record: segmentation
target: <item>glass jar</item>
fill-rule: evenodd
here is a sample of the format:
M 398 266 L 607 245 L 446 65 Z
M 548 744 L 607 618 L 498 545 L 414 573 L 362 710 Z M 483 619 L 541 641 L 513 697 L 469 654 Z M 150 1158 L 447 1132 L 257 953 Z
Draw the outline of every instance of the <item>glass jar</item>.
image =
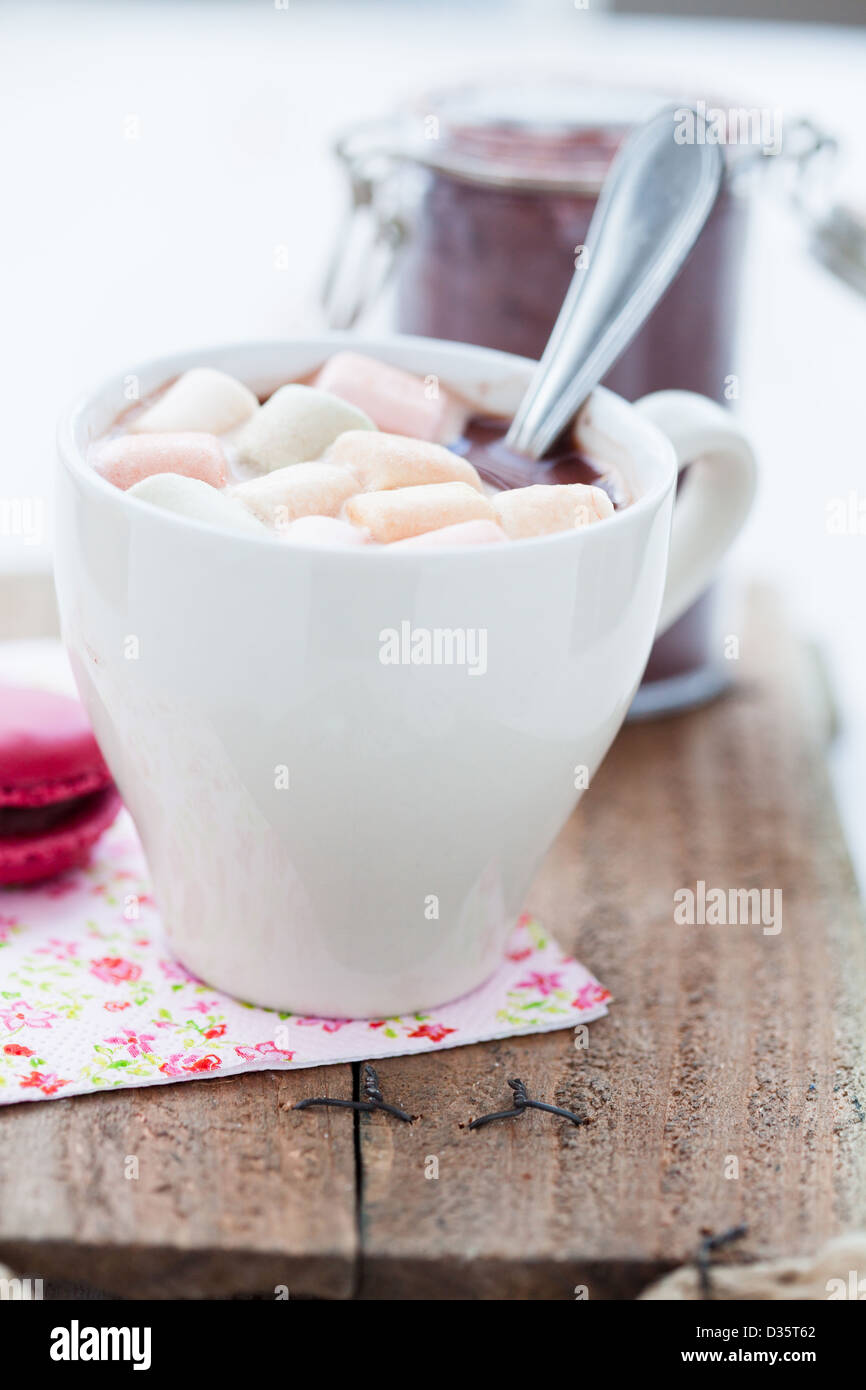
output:
M 348 231 L 331 268 L 325 293 L 331 326 L 349 327 L 392 277 L 394 327 L 403 332 L 473 343 L 535 358 L 540 357 L 581 255 L 600 189 L 615 152 L 633 126 L 676 98 L 664 93 L 569 79 L 447 89 L 385 123 L 355 128 L 337 146 L 351 181 L 353 210 Z M 604 383 L 631 401 L 658 389 L 694 390 L 723 403 L 735 394 L 736 338 L 742 268 L 749 220 L 748 172 L 779 151 L 754 144 L 726 146 L 727 178 L 702 234 L 678 276 Z M 728 684 L 713 623 L 714 593 L 710 590 L 654 646 L 633 713 L 654 713 L 691 706 L 713 697 Z

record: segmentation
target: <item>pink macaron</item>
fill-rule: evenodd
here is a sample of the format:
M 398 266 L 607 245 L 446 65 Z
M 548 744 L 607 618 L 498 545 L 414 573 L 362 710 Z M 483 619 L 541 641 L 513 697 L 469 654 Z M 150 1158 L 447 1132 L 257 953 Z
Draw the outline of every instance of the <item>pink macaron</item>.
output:
M 79 702 L 48 691 L 0 686 L 0 884 L 21 884 L 47 878 L 86 862 L 92 846 L 116 816 L 122 804 Z

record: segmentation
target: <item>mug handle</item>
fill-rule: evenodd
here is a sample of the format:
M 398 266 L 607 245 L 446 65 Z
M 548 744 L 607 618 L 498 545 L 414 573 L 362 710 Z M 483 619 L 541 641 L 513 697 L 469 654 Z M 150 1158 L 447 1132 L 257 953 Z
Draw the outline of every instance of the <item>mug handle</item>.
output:
M 636 402 L 634 408 L 666 435 L 674 445 L 679 469 L 690 464 L 688 476 L 675 501 L 667 576 L 657 634 L 665 632 L 705 590 L 748 515 L 756 488 L 756 466 L 754 453 L 746 437 L 723 408 L 706 397 L 687 391 L 668 390 L 651 394 Z

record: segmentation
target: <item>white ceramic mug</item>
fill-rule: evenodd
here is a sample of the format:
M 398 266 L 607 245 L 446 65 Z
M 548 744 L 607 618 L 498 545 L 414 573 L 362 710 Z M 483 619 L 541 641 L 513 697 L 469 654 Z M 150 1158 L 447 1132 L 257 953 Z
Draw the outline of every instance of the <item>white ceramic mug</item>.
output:
M 164 358 L 121 374 L 76 406 L 61 425 L 56 571 L 64 637 L 97 738 L 141 835 L 171 946 L 188 968 L 213 985 L 257 1004 L 319 1016 L 392 1016 L 433 1006 L 472 990 L 494 972 L 539 863 L 614 739 L 639 682 L 654 634 L 676 618 L 703 588 L 748 511 L 754 485 L 753 454 L 732 420 L 713 402 L 685 393 L 662 393 L 634 406 L 600 388 L 581 413 L 578 438 L 586 456 L 618 468 L 635 500 L 612 518 L 577 531 L 500 545 L 432 551 L 317 549 L 218 531 L 132 499 L 97 476 L 85 462 L 86 447 L 126 405 L 130 380 L 145 394 L 191 365 L 209 364 L 230 372 L 261 393 L 307 372 L 346 344 L 457 388 L 484 412 L 513 412 L 534 364 L 490 350 L 415 338 L 362 339 L 332 334 L 282 343 L 246 344 Z M 678 460 L 699 456 L 678 501 L 671 531 Z M 442 662 L 389 664 L 382 655 L 426 653 Z

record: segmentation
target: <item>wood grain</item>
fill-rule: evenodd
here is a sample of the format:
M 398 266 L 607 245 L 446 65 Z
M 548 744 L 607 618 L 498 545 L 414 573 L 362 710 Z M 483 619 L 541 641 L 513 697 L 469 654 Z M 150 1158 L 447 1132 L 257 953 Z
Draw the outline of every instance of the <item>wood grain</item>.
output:
M 203 1298 L 256 1293 L 267 1294 L 284 1285 L 291 1297 L 348 1298 L 353 1292 L 357 1254 L 355 1162 L 351 1114 L 323 1108 L 294 1113 L 288 1108 L 306 1095 L 352 1096 L 351 1067 L 329 1067 L 300 1072 L 265 1072 L 7 1107 L 0 1110 L 0 1260 L 21 1274 L 84 1285 L 132 1298 Z M 138 1159 L 138 1179 L 125 1178 L 128 1157 Z
M 692 715 L 626 728 L 554 849 L 529 900 L 533 911 L 614 991 L 611 1016 L 590 1026 L 589 1048 L 576 1049 L 570 1032 L 376 1063 L 385 1094 L 424 1117 L 410 1129 L 373 1116 L 360 1122 L 363 1244 L 361 1298 L 572 1298 L 583 1285 L 592 1298 L 633 1297 L 654 1278 L 691 1257 L 702 1235 L 747 1222 L 749 1235 L 726 1257 L 736 1261 L 804 1253 L 866 1218 L 866 950 L 855 885 L 831 798 L 824 761 L 829 718 L 813 668 L 787 634 L 771 602 L 753 602 L 736 693 Z M 783 889 L 783 927 L 778 935 L 765 935 L 760 925 L 681 926 L 673 920 L 673 893 L 700 880 L 712 887 Z M 506 1078 L 520 1075 L 534 1096 L 584 1111 L 590 1122 L 581 1129 L 538 1112 L 469 1133 L 469 1118 L 507 1104 Z M 426 1177 L 429 1157 L 438 1159 L 439 1178 Z

